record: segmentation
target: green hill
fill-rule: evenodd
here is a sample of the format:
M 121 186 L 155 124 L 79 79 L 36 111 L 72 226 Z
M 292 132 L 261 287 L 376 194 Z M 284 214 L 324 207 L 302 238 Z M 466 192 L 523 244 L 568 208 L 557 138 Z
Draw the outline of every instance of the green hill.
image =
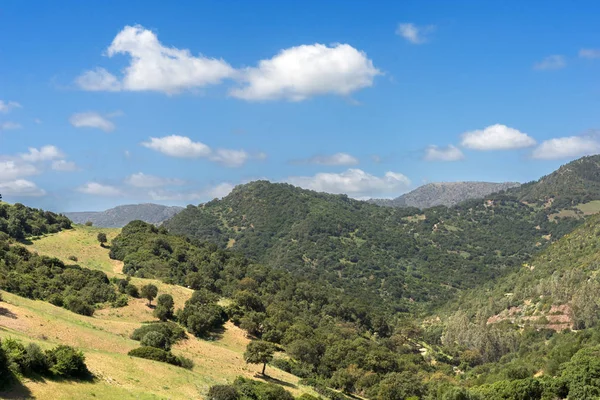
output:
M 405 307 L 424 302 L 438 302 L 449 298 L 458 290 L 475 286 L 519 268 L 522 262 L 578 223 L 574 218 L 552 222 L 548 220 L 546 210 L 528 206 L 507 195 L 495 195 L 487 200 L 472 200 L 451 208 L 441 206 L 420 211 L 414 208 L 387 208 L 351 199 L 343 195 L 333 195 L 305 190 L 289 185 L 259 181 L 237 187 L 225 198 L 197 206 L 189 206 L 164 225 L 171 232 L 203 241 L 211 241 L 222 247 L 240 251 L 261 263 L 276 268 L 282 268 L 313 280 L 321 279 L 351 291 L 364 290 L 377 295 L 379 299 Z

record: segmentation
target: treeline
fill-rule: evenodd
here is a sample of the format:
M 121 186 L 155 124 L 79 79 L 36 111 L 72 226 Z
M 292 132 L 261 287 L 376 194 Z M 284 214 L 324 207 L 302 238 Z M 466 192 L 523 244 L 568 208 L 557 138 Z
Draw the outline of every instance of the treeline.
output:
M 7 203 L 0 202 L 0 231 L 13 238 L 20 240 L 24 239 L 29 236 L 37 236 L 49 233 L 55 233 L 65 229 L 71 229 L 71 222 L 67 217 L 47 211 L 27 207 L 22 204 L 18 203 L 11 205 Z

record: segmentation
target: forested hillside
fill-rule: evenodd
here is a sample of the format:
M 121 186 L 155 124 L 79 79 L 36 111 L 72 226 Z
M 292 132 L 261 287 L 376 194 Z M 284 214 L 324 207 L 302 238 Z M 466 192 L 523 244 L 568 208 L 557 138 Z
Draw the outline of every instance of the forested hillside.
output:
M 147 203 L 143 204 L 122 205 L 100 212 L 68 212 L 64 214 L 74 222 L 80 224 L 84 224 L 90 222 L 95 226 L 109 228 L 120 228 L 132 221 L 139 220 L 154 224 L 159 224 L 180 212 L 184 208 L 174 206 L 172 207 L 156 204 Z
M 170 232 L 217 244 L 221 247 L 238 250 L 255 260 L 274 268 L 283 268 L 313 280 L 323 279 L 336 286 L 352 290 L 365 289 L 384 300 L 407 307 L 422 302 L 437 302 L 448 298 L 457 290 L 472 287 L 519 268 L 522 262 L 576 225 L 579 221 L 571 218 L 550 222 L 545 209 L 530 207 L 506 195 L 466 202 L 451 208 L 441 206 L 420 211 L 414 208 L 397 208 L 380 207 L 343 196 L 318 193 L 287 185 L 260 181 L 236 187 L 228 197 L 195 207 L 191 205 L 164 225 Z

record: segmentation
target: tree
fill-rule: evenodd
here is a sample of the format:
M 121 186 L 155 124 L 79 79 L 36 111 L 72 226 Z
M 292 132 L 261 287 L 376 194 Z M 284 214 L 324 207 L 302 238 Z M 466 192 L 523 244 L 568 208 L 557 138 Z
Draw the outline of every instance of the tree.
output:
M 104 247 L 108 240 L 106 234 L 102 232 L 99 232 L 97 236 L 97 239 L 100 243 L 101 247 Z
M 151 284 L 147 284 L 141 288 L 141 295 L 142 297 L 147 299 L 148 301 L 148 306 L 152 306 L 151 305 L 152 300 L 156 297 L 158 293 L 158 289 L 155 285 Z
M 173 318 L 174 314 L 174 304 L 173 297 L 169 294 L 161 294 L 157 300 L 157 305 L 153 313 L 155 317 L 159 318 L 162 321 L 166 321 Z
M 251 341 L 247 346 L 246 350 L 244 354 L 244 359 L 247 363 L 258 364 L 263 364 L 262 375 L 265 375 L 266 364 L 272 360 L 275 349 L 272 344 L 264 341 Z
M 230 385 L 214 385 L 209 389 L 208 396 L 208 400 L 238 400 L 240 396 L 239 392 L 234 386 Z

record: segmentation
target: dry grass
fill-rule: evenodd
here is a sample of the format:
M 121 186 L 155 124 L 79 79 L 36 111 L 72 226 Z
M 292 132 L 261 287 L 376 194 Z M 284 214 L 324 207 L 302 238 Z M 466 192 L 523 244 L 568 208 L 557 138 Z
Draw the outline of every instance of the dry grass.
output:
M 4 302 L 0 304 L 12 317 L 0 316 L 0 338 L 13 337 L 28 342 L 36 342 L 45 348 L 63 344 L 75 346 L 84 352 L 87 365 L 96 377 L 95 382 L 41 381 L 24 381 L 24 387 L 13 388 L 11 392 L 0 392 L 0 398 L 75 399 L 202 399 L 211 385 L 232 382 L 237 376 L 254 377 L 259 373 L 261 366 L 246 364 L 243 360 L 243 352 L 249 340 L 243 331 L 228 322 L 220 335 L 209 341 L 190 336 L 174 346 L 173 353 L 192 359 L 195 365 L 192 371 L 166 364 L 127 356 L 128 351 L 138 346 L 138 342 L 129 339 L 130 334 L 144 322 L 153 320 L 152 311 L 142 299 L 131 299 L 127 307 L 98 310 L 93 317 L 80 316 L 45 302 L 31 300 L 3 292 Z M 120 275 L 119 263 L 108 259 L 108 250 L 101 248 L 96 240 L 98 228 L 78 226 L 74 230 L 47 236 L 34 242 L 29 248 L 40 253 L 60 258 L 66 261 L 69 255 L 77 255 L 79 265 L 103 270 L 110 276 Z M 135 278 L 131 281 L 138 286 L 152 282 L 159 287 L 159 293 L 170 293 L 174 298 L 177 307 L 181 307 L 191 294 L 191 290 L 180 286 L 168 285 L 158 281 Z M 315 393 L 309 388 L 298 385 L 298 378 L 272 367 L 267 367 L 267 373 L 272 377 L 285 383 L 287 389 L 297 396 L 303 393 Z M 111 238 L 118 234 L 118 230 L 101 229 Z

